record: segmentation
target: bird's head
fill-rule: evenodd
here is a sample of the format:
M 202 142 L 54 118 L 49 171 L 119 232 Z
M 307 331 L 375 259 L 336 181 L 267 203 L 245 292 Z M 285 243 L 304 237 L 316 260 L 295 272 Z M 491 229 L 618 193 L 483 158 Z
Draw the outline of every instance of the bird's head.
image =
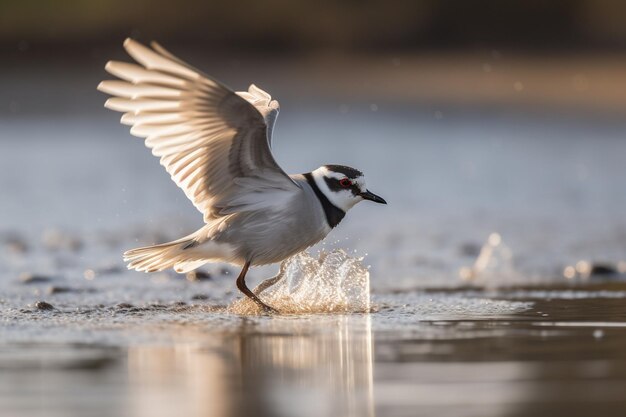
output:
M 316 184 L 319 189 L 334 206 L 346 212 L 356 204 L 364 200 L 369 200 L 378 203 L 387 204 L 385 200 L 367 189 L 364 174 L 360 171 L 350 167 L 339 165 L 324 165 L 311 173 Z

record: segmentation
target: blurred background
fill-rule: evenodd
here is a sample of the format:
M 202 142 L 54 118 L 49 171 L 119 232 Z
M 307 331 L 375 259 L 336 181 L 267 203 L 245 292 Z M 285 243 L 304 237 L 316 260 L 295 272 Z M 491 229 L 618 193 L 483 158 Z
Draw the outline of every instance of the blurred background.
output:
M 493 105 L 504 103 L 573 107 L 621 113 L 624 106 L 624 52 L 626 45 L 626 6 L 620 1 L 603 0 L 507 1 L 473 0 L 461 3 L 443 0 L 393 1 L 323 1 L 312 3 L 281 0 L 228 2 L 147 0 L 127 1 L 36 0 L 16 1 L 0 1 L 0 44 L 3 67 L 1 114 L 6 117 L 36 113 L 89 112 L 97 94 L 83 83 L 111 57 L 121 57 L 121 41 L 129 35 L 145 41 L 155 40 L 199 64 L 207 71 L 234 82 L 249 76 L 251 80 L 271 82 L 282 98 L 288 91 L 297 96 L 327 95 L 333 92 L 337 100 L 351 98 L 401 100 L 413 103 Z M 60 86 L 50 78 L 67 76 L 73 83 Z M 55 106 L 45 105 L 43 96 L 55 97 Z M 16 70 L 25 81 L 9 81 Z M 45 70 L 45 81 L 35 75 Z

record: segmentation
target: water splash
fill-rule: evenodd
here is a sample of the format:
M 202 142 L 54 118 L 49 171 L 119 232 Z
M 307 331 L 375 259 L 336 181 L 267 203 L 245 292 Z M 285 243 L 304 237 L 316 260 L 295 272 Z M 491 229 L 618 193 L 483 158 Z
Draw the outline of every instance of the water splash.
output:
M 340 248 L 330 252 L 322 251 L 317 259 L 304 252 L 286 260 L 281 265 L 278 275 L 263 282 L 253 290 L 263 301 L 285 314 L 321 313 L 342 312 L 370 312 L 370 289 L 369 272 L 362 262 L 363 258 L 353 257 Z M 229 311 L 239 314 L 255 314 L 260 312 L 260 308 L 248 298 L 236 300 L 229 308 Z
M 497 233 L 492 233 L 488 238 L 487 242 L 483 246 L 473 266 L 461 268 L 459 274 L 462 279 L 472 284 L 490 287 L 502 285 L 509 285 L 520 280 L 520 276 L 515 269 L 513 265 L 513 257 L 511 249 L 503 243 L 501 236 Z

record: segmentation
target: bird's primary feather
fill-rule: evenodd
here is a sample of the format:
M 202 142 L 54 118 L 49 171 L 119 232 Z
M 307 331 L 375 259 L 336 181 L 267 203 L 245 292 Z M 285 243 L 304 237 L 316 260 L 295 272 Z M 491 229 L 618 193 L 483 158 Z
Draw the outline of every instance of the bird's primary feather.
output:
M 105 103 L 108 108 L 123 112 L 122 123 L 132 126 L 131 131 L 133 135 L 145 138 L 146 145 L 160 161 L 177 185 L 182 188 L 186 195 L 204 215 L 205 221 L 209 222 L 228 214 L 260 209 L 272 209 L 284 206 L 301 187 L 289 177 L 274 160 L 270 149 L 272 128 L 279 110 L 279 103 L 258 87 L 251 85 L 248 91 L 236 93 L 180 60 L 154 42 L 150 48 L 128 38 L 123 46 L 139 65 L 112 61 L 107 64 L 106 70 L 122 80 L 103 81 L 98 87 L 101 91 L 114 95 Z

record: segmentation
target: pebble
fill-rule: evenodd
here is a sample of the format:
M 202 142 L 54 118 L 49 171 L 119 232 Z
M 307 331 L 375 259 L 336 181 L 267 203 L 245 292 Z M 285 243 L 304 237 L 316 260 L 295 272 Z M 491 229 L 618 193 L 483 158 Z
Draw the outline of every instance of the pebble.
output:
M 63 293 L 67 293 L 76 291 L 75 289 L 68 287 L 56 286 L 52 286 L 48 288 L 46 292 L 50 295 Z
M 202 271 L 191 271 L 186 274 L 186 279 L 189 281 L 194 282 L 199 281 L 210 280 L 212 279 L 212 275 L 210 273 Z
M 591 267 L 589 274 L 592 276 L 600 276 L 615 275 L 619 273 L 616 267 L 612 265 L 604 263 L 594 263 Z
M 191 297 L 191 300 L 199 301 L 208 300 L 209 298 L 209 296 L 205 294 L 196 294 Z
M 110 266 L 106 267 L 97 269 L 86 269 L 83 273 L 84 278 L 87 280 L 94 280 L 97 276 L 104 275 L 111 275 L 123 273 L 124 269 L 118 266 Z
M 479 255 L 482 248 L 482 245 L 475 243 L 465 243 L 459 246 L 459 253 L 464 256 L 471 257 L 476 257 Z
M 116 305 L 117 310 L 118 309 L 130 309 L 135 307 L 131 304 L 127 303 L 120 303 Z
M 54 306 L 51 304 L 44 301 L 39 301 L 35 303 L 35 307 L 39 310 L 45 311 L 49 311 L 54 309 Z
M 51 281 L 51 278 L 46 276 L 33 274 L 29 273 L 21 273 L 18 278 L 21 283 L 26 284 L 33 284 L 46 283 Z
M 58 250 L 77 251 L 82 249 L 83 245 L 81 241 L 77 238 L 73 237 L 58 230 L 54 229 L 49 229 L 44 232 L 42 238 L 42 242 L 47 249 L 52 250 Z
M 119 266 L 111 266 L 107 267 L 104 267 L 97 270 L 96 269 L 96 274 L 101 275 L 115 274 L 119 274 L 125 271 L 125 268 L 123 268 Z
M 579 261 L 573 266 L 568 266 L 563 270 L 563 274 L 566 278 L 571 279 L 577 277 L 587 280 L 588 279 L 606 280 L 619 279 L 624 277 L 624 272 L 621 271 L 620 264 L 614 264 L 606 262 L 597 262 Z
M 5 246 L 8 251 L 15 254 L 19 254 L 27 252 L 29 248 L 25 242 L 21 239 L 17 237 L 10 237 L 5 240 Z

